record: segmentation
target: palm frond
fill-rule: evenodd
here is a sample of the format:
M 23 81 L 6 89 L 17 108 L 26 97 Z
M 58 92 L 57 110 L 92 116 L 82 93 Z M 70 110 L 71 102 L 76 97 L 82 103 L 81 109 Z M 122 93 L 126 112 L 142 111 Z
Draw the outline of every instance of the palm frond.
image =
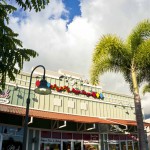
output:
M 91 78 L 90 80 L 92 84 L 96 84 L 98 81 L 99 74 L 100 75 L 104 73 L 104 72 L 111 71 L 117 72 L 121 70 L 120 68 L 125 67 L 123 66 L 130 67 L 130 52 L 126 46 L 120 38 L 114 35 L 106 35 L 101 38 L 99 42 L 96 46 L 94 50 L 92 64 L 90 72 Z
M 106 58 L 105 61 L 103 56 L 103 61 L 99 60 L 98 61 L 93 63 L 91 67 L 90 74 L 91 79 L 90 77 L 90 83 L 94 85 L 97 85 L 99 81 L 99 75 L 103 75 L 102 74 L 113 69 L 112 67 L 112 63 L 110 62 L 109 58 Z M 116 71 L 117 73 L 117 68 Z
M 150 66 L 150 39 L 148 39 L 144 41 L 139 45 L 140 46 L 136 49 L 138 49 L 135 55 L 135 59 L 136 63 L 135 61 L 137 67 L 143 69 L 147 67 L 148 66 Z
M 150 20 L 146 19 L 148 20 L 145 20 L 141 22 L 138 24 L 137 25 L 132 31 L 127 40 L 127 42 L 130 46 L 133 54 L 134 55 L 137 51 L 138 46 L 144 41 L 150 38 Z
M 143 95 L 148 92 L 150 93 L 150 84 L 148 84 L 144 86 L 143 91 Z

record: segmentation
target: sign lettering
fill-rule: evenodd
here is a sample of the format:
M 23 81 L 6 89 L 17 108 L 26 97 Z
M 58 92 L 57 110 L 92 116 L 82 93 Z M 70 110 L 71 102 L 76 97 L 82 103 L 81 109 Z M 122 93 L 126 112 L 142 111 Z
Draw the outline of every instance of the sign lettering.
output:
M 0 104 L 5 104 L 9 103 L 9 100 L 8 100 L 10 97 L 9 92 L 10 94 L 10 90 L 4 90 L 6 91 L 2 91 L 2 93 L 0 95 Z
M 55 139 L 45 138 L 41 138 L 41 141 L 44 142 L 59 143 L 61 142 L 61 140 Z

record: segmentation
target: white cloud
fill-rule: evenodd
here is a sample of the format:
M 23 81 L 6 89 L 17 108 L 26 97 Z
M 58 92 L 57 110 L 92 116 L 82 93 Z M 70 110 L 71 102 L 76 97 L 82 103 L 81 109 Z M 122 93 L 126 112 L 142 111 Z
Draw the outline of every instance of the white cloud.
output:
M 130 30 L 134 27 L 137 22 L 141 21 L 141 19 L 146 18 L 148 18 L 150 15 L 150 11 L 148 11 L 148 7 L 150 6 L 150 1 L 146 0 L 131 0 L 133 1 L 127 0 L 117 0 L 113 1 L 109 0 L 105 1 L 106 0 L 99 0 L 101 1 L 95 0 L 96 1 L 90 0 L 82 0 L 82 7 L 83 7 L 82 11 L 83 17 L 89 18 L 88 19 L 90 23 L 91 21 L 94 25 L 99 34 L 102 33 L 115 33 L 119 35 L 124 38 L 125 37 L 130 33 Z
M 150 0 L 118 0 L 114 1 L 110 0 L 81 0 L 81 16 L 75 17 L 71 23 L 69 24 L 66 30 L 66 24 L 68 20 L 64 20 L 60 18 L 63 14 L 67 16 L 69 14 L 61 0 L 51 0 L 51 2 L 45 9 L 38 13 L 33 12 L 35 11 L 26 12 L 27 18 L 21 21 L 20 24 L 17 24 L 18 18 L 11 17 L 10 24 L 15 31 L 19 33 L 19 38 L 22 40 L 25 47 L 35 49 L 39 53 L 39 57 L 31 60 L 30 62 L 26 63 L 24 69 L 28 71 L 33 66 L 40 64 L 44 65 L 48 70 L 57 70 L 61 68 L 80 73 L 88 76 L 89 72 L 89 68 L 91 63 L 91 58 L 94 47 L 98 40 L 103 34 L 110 33 L 118 34 L 121 37 L 125 39 L 130 32 L 133 27 L 141 20 L 146 18 L 150 18 Z M 108 90 L 116 92 L 120 92 L 126 94 L 130 93 L 128 85 L 124 81 L 122 75 L 110 74 L 105 74 L 102 78 L 101 82 L 104 90 Z M 143 100 L 143 106 L 147 111 L 146 107 L 148 104 L 146 100 Z

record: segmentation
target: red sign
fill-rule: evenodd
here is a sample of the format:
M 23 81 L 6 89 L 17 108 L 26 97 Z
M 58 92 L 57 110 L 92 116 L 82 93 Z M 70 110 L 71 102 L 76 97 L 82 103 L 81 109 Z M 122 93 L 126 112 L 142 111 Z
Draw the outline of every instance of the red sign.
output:
M 72 139 L 72 133 L 62 133 L 62 139 Z
M 78 140 L 82 140 L 82 134 L 74 133 L 73 134 L 73 139 Z
M 88 134 L 90 133 L 86 134 L 77 133 L 73 133 L 61 132 L 63 133 L 59 132 L 44 131 L 41 131 L 41 138 L 48 138 L 59 139 L 63 138 L 61 139 L 71 139 L 78 140 L 82 140 L 82 139 L 86 141 L 98 141 L 99 139 L 99 134 Z
M 51 132 L 49 131 L 41 131 L 41 137 L 44 138 L 51 138 Z
M 61 133 L 59 132 L 52 132 L 52 138 L 59 139 L 61 139 Z

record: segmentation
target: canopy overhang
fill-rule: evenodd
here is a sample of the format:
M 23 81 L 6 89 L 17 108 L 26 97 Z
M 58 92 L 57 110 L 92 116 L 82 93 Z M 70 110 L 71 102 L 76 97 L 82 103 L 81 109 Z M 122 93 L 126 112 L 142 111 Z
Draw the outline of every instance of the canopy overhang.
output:
M 40 110 L 38 110 L 30 108 L 29 112 L 29 116 L 32 117 L 44 119 L 56 120 L 63 121 L 68 121 L 82 123 L 90 123 L 107 124 L 113 124 L 122 125 L 126 125 L 137 126 L 136 121 L 130 120 L 125 120 L 105 118 L 92 117 L 86 116 L 82 116 L 70 114 L 66 114 L 62 113 L 52 112 Z M 25 116 L 26 108 L 22 107 L 14 106 L 6 104 L 0 104 L 0 112 L 3 112 L 16 115 Z M 150 123 L 145 123 L 144 122 L 145 126 L 150 126 Z

